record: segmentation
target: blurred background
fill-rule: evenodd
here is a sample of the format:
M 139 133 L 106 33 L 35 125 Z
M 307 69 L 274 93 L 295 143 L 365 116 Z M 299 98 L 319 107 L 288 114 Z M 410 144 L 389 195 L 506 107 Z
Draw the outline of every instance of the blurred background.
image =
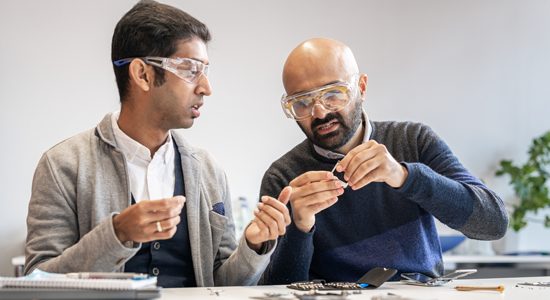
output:
M 210 151 L 225 169 L 230 182 L 237 218 L 247 221 L 257 203 L 261 177 L 271 163 L 305 138 L 295 123 L 284 116 L 279 104 L 282 93 L 281 72 L 287 56 L 300 42 L 313 37 L 327 37 L 346 43 L 354 53 L 361 72 L 368 74 L 368 90 L 364 108 L 372 120 L 409 120 L 428 124 L 444 139 L 465 166 L 510 204 L 517 202 L 507 177 L 494 177 L 500 159 L 511 159 L 522 164 L 527 158 L 527 150 L 532 140 L 550 129 L 550 1 L 485 0 L 351 1 L 212 1 L 167 0 L 162 2 L 181 8 L 206 24 L 214 35 L 209 47 L 211 69 L 209 79 L 213 88 L 213 95 L 206 98 L 200 117 L 186 134 L 189 141 Z M 12 258 L 23 254 L 26 232 L 26 218 L 34 169 L 43 152 L 66 138 L 94 127 L 108 111 L 118 110 L 120 106 L 110 58 L 111 37 L 116 23 L 137 1 L 0 0 L 0 229 L 0 276 L 13 276 Z M 499 251 L 550 251 L 550 231 L 539 222 L 529 222 L 526 228 L 504 241 L 500 241 Z M 495 255 L 493 243 L 467 240 L 452 251 L 461 255 Z M 460 235 L 441 225 L 440 232 L 445 235 Z M 538 221 L 547 210 L 528 216 Z

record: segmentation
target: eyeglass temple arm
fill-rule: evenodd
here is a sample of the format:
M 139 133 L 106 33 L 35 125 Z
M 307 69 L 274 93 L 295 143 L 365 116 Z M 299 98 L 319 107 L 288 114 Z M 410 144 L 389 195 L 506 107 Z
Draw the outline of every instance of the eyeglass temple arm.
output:
M 163 60 L 162 59 L 158 59 L 145 57 L 143 58 L 139 58 L 142 60 L 146 63 L 150 64 L 155 66 L 162 67 Z M 114 64 L 117 66 L 119 66 L 127 64 L 134 60 L 136 58 L 125 58 L 127 59 L 123 59 L 115 61 Z
M 113 62 L 117 66 L 121 66 L 125 64 L 129 63 L 134 59 L 132 58 L 128 58 L 124 59 L 121 59 Z

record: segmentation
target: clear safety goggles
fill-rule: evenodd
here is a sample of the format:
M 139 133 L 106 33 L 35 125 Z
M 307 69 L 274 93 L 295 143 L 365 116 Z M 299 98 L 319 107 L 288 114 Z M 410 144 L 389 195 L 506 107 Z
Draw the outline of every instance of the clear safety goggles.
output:
M 117 67 L 129 63 L 135 59 L 140 59 L 146 63 L 150 65 L 156 66 L 171 72 L 182 79 L 190 83 L 196 83 L 200 79 L 202 74 L 208 77 L 209 66 L 204 64 L 197 60 L 186 58 L 179 58 L 175 59 L 159 57 L 149 57 L 128 58 L 115 61 L 114 63 Z
M 348 80 L 344 82 L 339 82 L 294 95 L 288 97 L 286 93 L 282 95 L 281 104 L 285 115 L 289 118 L 297 120 L 302 120 L 313 116 L 314 112 L 314 106 L 320 104 L 325 110 L 332 111 L 336 111 L 341 109 L 348 105 L 356 98 L 357 84 L 358 84 L 359 74 L 355 74 Z

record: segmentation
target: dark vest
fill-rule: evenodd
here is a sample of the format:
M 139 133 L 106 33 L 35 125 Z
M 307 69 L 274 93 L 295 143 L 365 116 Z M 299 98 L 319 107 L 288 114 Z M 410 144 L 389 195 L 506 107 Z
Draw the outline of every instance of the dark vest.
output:
M 185 204 L 180 214 L 181 220 L 177 226 L 177 230 L 175 234 L 171 239 L 155 241 L 144 243 L 136 255 L 126 262 L 125 267 L 125 272 L 145 273 L 154 276 L 158 276 L 157 284 L 165 288 L 176 287 L 197 287 L 196 283 L 193 266 L 187 222 L 186 205 Z M 174 196 L 179 195 L 185 196 L 184 181 L 181 160 L 181 156 L 174 140 L 175 156 L 175 183 Z M 132 194 L 132 205 L 136 203 Z

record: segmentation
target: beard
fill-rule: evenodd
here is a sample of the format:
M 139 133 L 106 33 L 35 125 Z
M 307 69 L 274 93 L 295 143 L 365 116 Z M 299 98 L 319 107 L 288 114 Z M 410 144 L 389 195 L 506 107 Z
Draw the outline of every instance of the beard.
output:
M 314 119 L 311 123 L 309 130 L 308 130 L 299 122 L 297 122 L 302 131 L 305 133 L 309 141 L 321 148 L 332 151 L 339 149 L 349 142 L 357 130 L 362 121 L 362 102 L 357 100 L 356 100 L 353 108 L 345 119 L 342 115 L 337 112 L 328 113 L 323 119 Z M 314 128 L 320 125 L 328 123 L 333 120 L 337 120 L 340 124 L 340 128 L 336 130 L 323 135 L 319 134 Z

